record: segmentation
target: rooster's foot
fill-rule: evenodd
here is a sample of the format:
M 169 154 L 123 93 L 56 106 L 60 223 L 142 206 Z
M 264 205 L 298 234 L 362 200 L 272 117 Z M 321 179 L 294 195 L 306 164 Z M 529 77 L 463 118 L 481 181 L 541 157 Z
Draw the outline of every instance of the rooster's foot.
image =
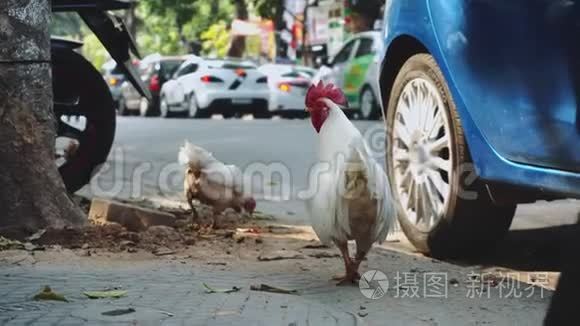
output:
M 338 281 L 336 285 L 338 286 L 355 284 L 359 281 L 361 277 L 359 273 L 357 272 L 352 272 L 354 273 L 349 273 L 345 275 L 337 275 L 332 278 L 334 281 Z
M 213 218 L 211 221 L 211 222 L 208 226 L 209 229 L 212 230 L 216 230 L 221 228 L 221 227 L 217 220 L 215 219 L 217 218 Z

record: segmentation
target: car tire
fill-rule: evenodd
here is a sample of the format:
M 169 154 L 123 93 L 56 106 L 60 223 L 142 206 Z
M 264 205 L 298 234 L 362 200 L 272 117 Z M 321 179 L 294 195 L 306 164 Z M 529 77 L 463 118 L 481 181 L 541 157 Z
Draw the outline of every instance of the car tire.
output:
M 260 110 L 253 113 L 253 117 L 256 119 L 269 119 L 272 117 L 272 113 L 266 109 L 262 109 L 264 110 Z
M 394 199 L 399 208 L 398 220 L 405 235 L 420 252 L 439 258 L 472 258 L 490 248 L 507 233 L 514 216 L 516 205 L 499 206 L 493 203 L 484 184 L 475 174 L 459 116 L 443 74 L 432 56 L 427 54 L 419 54 L 408 59 L 399 72 L 392 87 L 386 113 L 387 145 L 386 161 L 389 180 Z M 414 105 L 413 101 L 420 96 L 431 105 Z
M 205 117 L 204 112 L 198 107 L 196 98 L 194 94 L 192 94 L 188 97 L 187 112 L 187 116 L 190 118 L 195 118 L 195 119 L 199 118 L 203 118 Z
M 141 97 L 139 105 L 139 115 L 142 117 L 150 117 L 154 116 L 154 107 L 153 103 L 149 102 L 145 97 Z
M 370 86 L 366 85 L 363 89 L 359 97 L 359 102 L 360 118 L 363 120 L 376 120 L 379 116 L 379 106 L 375 96 Z
M 172 112 L 170 111 L 169 110 L 167 101 L 165 97 L 165 96 L 162 95 L 160 99 L 160 117 L 164 118 L 168 118 L 172 117 Z
M 127 107 L 125 103 L 125 101 L 123 97 L 121 97 L 118 101 L 118 114 L 121 116 L 126 116 L 130 115 L 130 112 Z
M 283 111 L 279 114 L 280 116 L 281 117 L 285 119 L 305 119 L 308 115 L 308 113 L 304 110 L 291 110 L 287 111 Z

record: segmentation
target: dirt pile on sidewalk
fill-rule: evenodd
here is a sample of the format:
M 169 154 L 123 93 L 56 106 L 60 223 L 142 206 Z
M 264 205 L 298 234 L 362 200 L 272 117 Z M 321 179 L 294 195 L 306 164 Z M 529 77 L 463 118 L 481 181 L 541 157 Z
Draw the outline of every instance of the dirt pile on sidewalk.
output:
M 85 227 L 57 229 L 50 228 L 39 231 L 22 242 L 35 250 L 41 250 L 45 247 L 55 245 L 69 249 L 103 249 L 110 252 L 135 252 L 139 250 L 144 250 L 158 255 L 162 255 L 194 245 L 199 241 L 219 239 L 230 242 L 235 242 L 234 235 L 237 229 L 242 228 L 266 231 L 264 224 L 266 217 L 259 213 L 254 216 L 228 211 L 217 217 L 213 216 L 210 207 L 197 207 L 199 217 L 195 220 L 190 211 L 178 208 L 156 208 L 160 211 L 173 214 L 175 218 L 175 224 L 171 226 L 152 226 L 140 232 L 131 232 L 121 225 L 116 223 L 97 224 L 91 223 Z M 79 199 L 79 204 L 87 213 L 91 205 L 86 200 Z M 146 202 L 129 202 L 133 205 L 139 205 L 151 209 L 150 205 Z M 214 218 L 217 224 L 213 227 L 211 225 Z

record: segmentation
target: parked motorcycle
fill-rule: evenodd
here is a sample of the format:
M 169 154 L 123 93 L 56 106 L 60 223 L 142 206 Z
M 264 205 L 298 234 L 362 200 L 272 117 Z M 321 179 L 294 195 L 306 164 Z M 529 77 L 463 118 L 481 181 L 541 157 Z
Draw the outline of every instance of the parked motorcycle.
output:
M 116 110 L 108 87 L 98 70 L 77 51 L 83 45 L 81 43 L 54 37 L 51 40 L 53 89 L 54 99 L 54 111 L 57 123 L 57 163 L 60 173 L 69 192 L 75 192 L 87 184 L 107 159 L 114 139 L 116 124 Z M 151 100 L 151 95 L 142 82 L 132 62 L 130 53 L 140 57 L 134 41 L 121 19 L 110 12 L 129 8 L 131 2 L 118 0 L 52 0 L 52 12 L 77 12 L 87 25 L 98 38 L 132 84 L 145 97 Z

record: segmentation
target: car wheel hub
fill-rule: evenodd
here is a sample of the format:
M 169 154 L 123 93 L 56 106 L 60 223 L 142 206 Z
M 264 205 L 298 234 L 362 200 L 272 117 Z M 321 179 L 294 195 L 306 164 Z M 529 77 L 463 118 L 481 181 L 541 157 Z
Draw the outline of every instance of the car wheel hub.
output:
M 148 110 L 149 103 L 147 99 L 143 98 L 140 101 L 139 106 L 140 112 L 142 115 L 146 115 Z
M 165 100 L 166 99 L 162 99 L 160 105 L 160 110 L 162 114 L 162 115 L 166 115 L 167 111 L 167 104 Z
M 189 106 L 189 114 L 192 118 L 193 117 L 197 114 L 198 109 L 196 101 L 194 95 L 191 95 Z
M 394 169 L 394 181 L 398 196 L 408 219 L 420 229 L 426 231 L 430 230 L 436 224 L 446 211 L 450 195 L 450 188 L 452 173 L 451 131 L 442 99 L 436 87 L 428 80 L 421 78 L 411 80 L 406 84 L 398 100 L 395 115 L 391 142 L 392 146 L 391 165 Z
M 368 90 L 363 93 L 362 97 L 361 110 L 364 117 L 367 118 L 369 117 L 372 110 L 373 101 L 371 93 Z

